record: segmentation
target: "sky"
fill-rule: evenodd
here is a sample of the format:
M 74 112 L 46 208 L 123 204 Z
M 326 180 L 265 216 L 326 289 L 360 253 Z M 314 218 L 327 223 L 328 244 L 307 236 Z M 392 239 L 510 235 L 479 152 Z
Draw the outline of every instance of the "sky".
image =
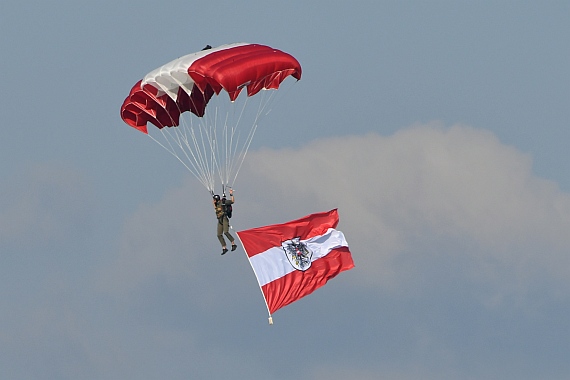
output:
M 570 150 L 570 5 L 564 1 L 278 1 L 147 1 L 49 1 L 6 1 L 0 14 L 0 112 L 3 132 L 0 145 L 0 378 L 18 379 L 213 379 L 244 378 L 320 380 L 507 379 L 568 379 L 570 375 L 570 270 Z M 265 304 L 242 247 L 222 257 L 215 233 L 215 219 L 208 193 L 186 169 L 146 136 L 123 123 L 118 110 L 133 85 L 149 71 L 173 59 L 203 48 L 235 42 L 263 43 L 294 55 L 303 66 L 303 76 L 272 110 L 257 133 L 235 185 L 234 231 L 295 219 L 311 213 L 339 208 L 340 226 L 348 241 L 355 265 L 312 294 L 276 312 L 269 326 Z

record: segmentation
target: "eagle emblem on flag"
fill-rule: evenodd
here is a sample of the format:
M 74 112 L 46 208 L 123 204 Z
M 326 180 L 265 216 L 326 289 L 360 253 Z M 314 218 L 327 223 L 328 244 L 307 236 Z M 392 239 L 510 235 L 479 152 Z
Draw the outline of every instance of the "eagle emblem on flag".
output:
M 301 271 L 305 271 L 310 268 L 311 264 L 311 259 L 313 252 L 308 248 L 306 244 L 300 241 L 300 236 L 292 239 L 282 242 L 282 247 L 288 260 L 292 266 L 296 269 Z

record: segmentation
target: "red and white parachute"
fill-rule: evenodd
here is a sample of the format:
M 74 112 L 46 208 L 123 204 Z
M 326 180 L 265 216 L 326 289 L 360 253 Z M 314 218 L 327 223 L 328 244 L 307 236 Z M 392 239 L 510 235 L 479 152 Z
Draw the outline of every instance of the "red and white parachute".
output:
M 134 85 L 121 108 L 121 117 L 129 125 L 148 135 L 172 154 L 213 194 L 218 179 L 224 193 L 226 187 L 233 185 L 257 128 L 260 117 L 268 112 L 275 91 L 261 91 L 278 89 L 288 76 L 300 80 L 302 71 L 299 62 L 291 55 L 264 45 L 241 43 L 236 43 L 212 48 L 208 46 L 204 50 L 178 58 L 150 72 Z M 248 96 L 239 96 L 245 87 Z M 156 128 L 147 129 L 147 123 L 153 124 Z M 227 93 L 227 97 L 220 96 L 222 92 Z M 250 99 L 257 99 L 252 106 Z

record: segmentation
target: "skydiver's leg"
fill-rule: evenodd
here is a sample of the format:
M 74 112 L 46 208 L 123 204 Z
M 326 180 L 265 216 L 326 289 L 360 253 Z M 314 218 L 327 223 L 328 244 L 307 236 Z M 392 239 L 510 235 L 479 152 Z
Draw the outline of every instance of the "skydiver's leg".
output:
M 232 248 L 231 250 L 234 251 L 237 247 L 236 243 L 235 245 L 235 240 L 231 234 L 229 232 L 229 220 L 226 218 L 224 218 L 223 226 L 223 230 L 225 235 L 229 240 L 231 242 Z
M 225 236 L 229 239 L 232 245 L 234 245 L 234 240 L 233 236 L 228 232 L 230 231 L 226 232 L 225 231 Z
M 225 218 L 223 225 L 223 231 L 225 235 L 230 241 L 233 245 L 234 243 L 234 239 L 232 235 L 230 234 L 229 229 L 229 221 L 226 219 Z
M 219 241 L 222 246 L 222 248 L 226 248 L 226 243 L 222 235 L 223 233 L 223 224 L 218 222 L 217 225 L 217 236 Z

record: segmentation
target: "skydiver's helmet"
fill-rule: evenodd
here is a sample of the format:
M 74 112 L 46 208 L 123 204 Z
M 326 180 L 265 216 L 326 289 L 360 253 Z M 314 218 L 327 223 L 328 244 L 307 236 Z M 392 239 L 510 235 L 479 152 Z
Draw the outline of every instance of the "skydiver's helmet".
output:
M 216 195 L 213 196 L 214 201 L 219 202 L 220 200 L 220 196 L 216 194 Z

